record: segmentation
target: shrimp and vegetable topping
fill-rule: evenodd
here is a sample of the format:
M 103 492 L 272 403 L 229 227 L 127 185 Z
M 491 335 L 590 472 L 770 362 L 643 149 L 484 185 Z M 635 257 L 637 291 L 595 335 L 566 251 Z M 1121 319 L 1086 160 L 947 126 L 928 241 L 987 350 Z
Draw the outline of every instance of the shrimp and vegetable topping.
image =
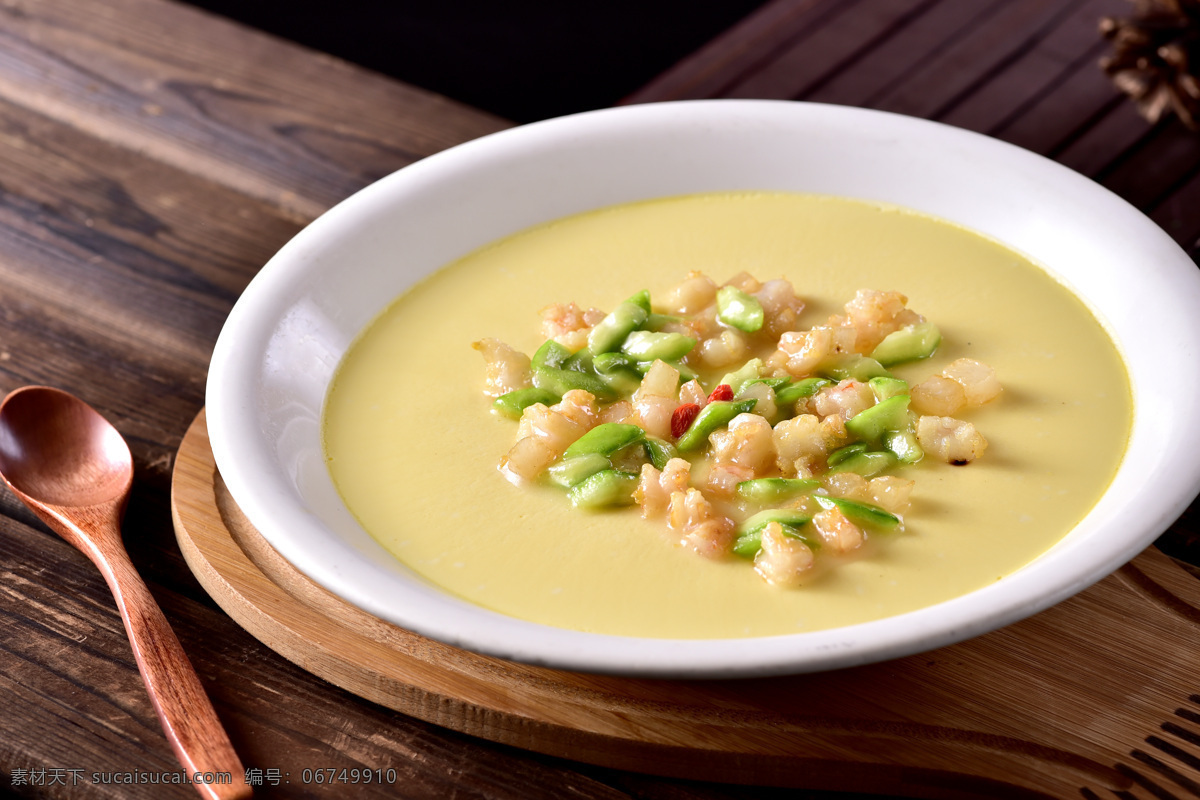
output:
M 798 324 L 805 305 L 788 280 L 760 281 L 743 272 L 721 285 L 696 271 L 653 303 L 649 290 L 640 291 L 607 313 L 570 302 L 541 310 L 544 343 L 530 357 L 494 338 L 474 343 L 485 359 L 484 389 L 496 414 L 517 421 L 516 441 L 499 462 L 500 472 L 516 486 L 543 483 L 559 488 L 574 507 L 594 511 L 636 505 L 645 519 L 659 521 L 674 541 L 708 558 L 742 558 L 771 586 L 801 586 L 822 567 L 869 552 L 866 545 L 903 529 L 915 481 L 902 472 L 925 459 L 962 467 L 984 455 L 988 442 L 971 422 L 952 416 L 995 401 L 1003 389 L 993 369 L 978 361 L 959 357 L 913 385 L 890 371 L 900 365 L 932 364 L 943 338 L 935 325 L 907 307 L 907 297 L 896 291 L 859 290 L 840 313 L 806 329 Z

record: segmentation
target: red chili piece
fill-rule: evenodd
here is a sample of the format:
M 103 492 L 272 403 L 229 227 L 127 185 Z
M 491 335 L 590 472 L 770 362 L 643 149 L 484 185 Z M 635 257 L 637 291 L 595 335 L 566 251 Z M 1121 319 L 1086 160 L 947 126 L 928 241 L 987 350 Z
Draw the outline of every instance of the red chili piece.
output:
M 708 402 L 721 401 L 729 401 L 733 399 L 734 395 L 731 386 L 727 384 L 721 384 L 715 388 L 708 398 Z
M 677 439 L 685 433 L 689 428 L 701 409 L 699 405 L 695 403 L 686 403 L 679 406 L 673 413 L 671 420 L 671 428 L 672 436 Z

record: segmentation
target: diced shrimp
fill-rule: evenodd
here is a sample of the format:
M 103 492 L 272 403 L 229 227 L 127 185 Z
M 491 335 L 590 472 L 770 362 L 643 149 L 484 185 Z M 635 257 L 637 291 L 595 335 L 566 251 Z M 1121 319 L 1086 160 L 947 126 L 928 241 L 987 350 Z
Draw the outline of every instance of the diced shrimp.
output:
M 899 515 L 904 514 L 910 506 L 910 496 L 915 484 L 913 480 L 900 478 L 893 476 L 878 476 L 867 482 L 867 500 L 889 512 Z
M 942 372 L 942 376 L 956 382 L 962 386 L 965 394 L 966 404 L 970 406 L 979 406 L 992 400 L 1002 392 L 1002 387 L 994 371 L 991 367 L 976 360 L 967 358 L 960 358 L 948 365 Z
M 535 436 L 528 436 L 518 440 L 505 456 L 500 460 L 499 469 L 508 481 L 516 485 L 534 480 L 560 455 Z
M 875 394 L 869 384 L 851 379 L 847 379 L 819 391 L 813 400 L 812 407 L 820 417 L 837 416 L 846 421 L 875 404 Z
M 717 514 L 710 503 L 699 489 L 690 488 L 683 492 L 678 491 L 671 494 L 668 510 L 668 523 L 671 529 L 682 534 L 681 543 L 692 547 L 697 553 L 710 558 L 718 558 L 728 554 L 733 542 L 733 522 Z
M 693 488 L 673 492 L 669 498 L 668 513 L 668 525 L 673 530 L 682 532 L 712 518 L 715 513 L 709 503 L 700 490 Z
M 921 416 L 918 421 L 916 434 L 919 443 L 925 452 L 949 463 L 961 465 L 977 459 L 987 447 L 987 441 L 975 428 L 971 423 L 944 416 Z
M 541 310 L 543 334 L 548 338 L 553 339 L 573 351 L 578 350 L 587 344 L 587 338 L 591 329 L 606 316 L 603 311 L 593 308 L 585 310 L 579 308 L 574 302 L 564 304 L 554 304 Z
M 822 483 L 831 496 L 854 500 L 866 500 L 869 492 L 867 480 L 862 476 L 852 472 L 830 473 L 822 478 Z
M 900 328 L 899 319 L 908 319 L 912 313 L 901 316 L 906 310 L 907 298 L 899 292 L 859 289 L 854 298 L 845 304 L 845 314 L 858 334 L 855 346 L 858 352 L 869 353 L 889 334 Z
M 717 286 L 711 279 L 699 272 L 691 272 L 685 280 L 665 293 L 662 301 L 662 307 L 666 313 L 683 315 L 694 313 L 711 305 L 715 302 Z
M 833 349 L 832 329 L 824 327 L 816 327 L 808 331 L 794 331 L 782 333 L 778 345 L 779 352 L 783 354 L 783 367 L 792 377 L 801 378 L 811 375 L 824 360 L 829 357 Z
M 631 418 L 634 424 L 641 426 L 647 433 L 661 439 L 671 439 L 671 418 L 678 405 L 676 401 L 663 397 L 650 395 L 635 399 L 633 404 L 634 412 Z
M 910 506 L 909 497 L 914 485 L 914 481 L 891 476 L 881 476 L 868 480 L 855 473 L 849 472 L 827 474 L 822 479 L 822 483 L 830 495 L 847 499 L 874 504 L 894 514 L 903 514 Z
M 746 336 L 737 330 L 725 329 L 714 336 L 700 341 L 689 356 L 689 363 L 697 362 L 703 367 L 711 369 L 721 368 L 746 360 L 750 351 Z
M 598 423 L 598 411 L 595 397 L 589 392 L 582 390 L 569 390 L 562 397 L 559 403 L 550 407 L 551 411 L 557 412 L 584 427 L 584 433 Z
M 751 471 L 752 477 L 763 475 L 774 466 L 776 455 L 772 426 L 762 417 L 753 413 L 741 413 L 730 421 L 726 429 L 719 429 L 711 434 L 709 438 L 712 445 L 712 458 L 716 464 L 732 464 Z
M 792 285 L 788 280 L 777 279 L 765 282 L 754 294 L 764 311 L 764 321 L 762 330 L 773 338 L 777 338 L 785 332 L 794 330 L 798 317 L 804 306 L 804 302 L 796 296 Z
M 860 547 L 864 541 L 863 531 L 848 519 L 839 508 L 834 507 L 822 511 L 814 516 L 812 520 L 813 526 L 817 529 L 821 536 L 823 544 L 832 552 L 838 554 L 846 554 Z
M 472 347 L 481 353 L 485 359 L 485 394 L 496 397 L 515 390 L 531 386 L 532 371 L 530 358 L 501 341 L 493 338 L 485 338 L 472 344 Z
M 708 395 L 698 380 L 693 379 L 687 382 L 680 387 L 679 396 L 679 404 L 693 403 L 703 408 L 707 403 Z
M 949 416 L 960 410 L 966 403 L 966 395 L 962 385 L 956 381 L 939 375 L 931 377 L 911 387 L 911 408 L 918 413 L 939 416 Z
M 661 516 L 666 513 L 672 495 L 677 492 L 686 492 L 690 478 L 690 464 L 686 459 L 674 458 L 669 460 L 662 471 L 647 463 L 642 466 L 639 482 L 634 492 L 634 500 L 642 508 L 642 516 L 647 519 Z
M 526 407 L 519 422 L 517 440 L 534 437 L 544 441 L 553 450 L 562 451 L 585 431 L 578 424 L 541 403 L 535 403 Z M 558 448 L 559 441 L 565 442 Z
M 627 401 L 619 401 L 605 407 L 599 412 L 598 423 L 625 423 L 629 421 L 633 414 L 633 407 L 631 403 Z
M 798 585 L 805 573 L 812 569 L 815 562 L 813 551 L 803 541 L 786 535 L 778 522 L 769 522 L 763 531 L 761 538 L 761 547 L 754 559 L 755 569 L 762 578 L 772 585 L 785 587 Z
M 814 466 L 824 461 L 826 454 L 845 439 L 845 429 L 840 417 L 831 417 L 824 421 L 811 414 L 803 414 L 777 424 L 772 433 L 777 456 L 776 464 L 785 476 L 798 476 L 811 472 Z
M 732 498 L 736 492 L 737 486 L 741 482 L 755 478 L 756 474 L 753 470 L 731 463 L 720 463 L 713 466 L 708 474 L 705 485 L 712 495 L 726 499 Z
M 671 418 L 678 405 L 678 389 L 679 371 L 662 361 L 655 361 L 632 397 L 633 414 L 631 419 L 650 434 L 660 438 L 669 439 L 671 435 Z
M 679 320 L 666 323 L 661 329 L 665 332 L 677 332 L 701 342 L 718 335 L 724 330 L 722 324 L 718 321 L 716 305 L 712 305 Z
M 753 383 L 739 390 L 737 398 L 743 400 L 753 399 L 757 401 L 754 407 L 754 413 L 769 420 L 774 419 L 778 411 L 775 399 L 775 392 L 770 386 L 764 383 Z
M 702 523 L 687 530 L 682 537 L 682 543 L 690 547 L 698 554 L 714 560 L 726 557 L 730 554 L 734 540 L 734 525 L 731 520 L 723 517 L 718 517 Z
M 732 286 L 740 290 L 749 294 L 753 294 L 757 292 L 761 289 L 763 284 L 748 272 L 742 271 L 730 278 L 723 286 Z
M 560 402 L 550 408 L 538 402 L 529 406 L 524 410 L 518 426 L 518 442 L 502 462 L 501 468 L 507 476 L 511 473 L 521 478 L 530 479 L 538 473 L 529 474 L 525 465 L 532 465 L 538 462 L 542 452 L 522 443 L 528 440 L 536 440 L 548 451 L 550 461 L 558 457 L 571 444 L 595 425 L 599 419 L 594 397 L 587 391 L 573 390 L 566 393 Z

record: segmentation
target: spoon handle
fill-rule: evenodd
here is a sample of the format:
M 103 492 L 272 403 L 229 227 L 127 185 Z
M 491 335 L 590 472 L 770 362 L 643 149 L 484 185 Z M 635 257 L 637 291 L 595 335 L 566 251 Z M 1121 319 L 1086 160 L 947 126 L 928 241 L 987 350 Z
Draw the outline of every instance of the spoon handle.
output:
M 243 767 L 194 669 L 160 608 L 123 549 L 107 548 L 97 564 L 112 591 L 146 687 L 167 738 L 188 775 L 211 773 L 228 775 L 224 783 L 194 783 L 202 796 L 218 800 L 232 800 L 251 796 Z

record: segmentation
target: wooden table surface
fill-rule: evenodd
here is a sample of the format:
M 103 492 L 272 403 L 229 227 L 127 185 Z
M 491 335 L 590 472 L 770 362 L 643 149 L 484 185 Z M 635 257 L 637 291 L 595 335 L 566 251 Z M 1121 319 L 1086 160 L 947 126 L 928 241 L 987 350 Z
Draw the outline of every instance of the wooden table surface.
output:
M 436 151 L 508 126 L 503 120 L 165 0 L 0 0 L 0 391 L 35 382 L 55 385 L 85 398 L 118 426 L 133 448 L 137 476 L 125 528 L 128 548 L 197 668 L 244 762 L 267 776 L 260 797 L 342 797 L 345 786 L 270 786 L 271 771 L 391 766 L 398 783 L 355 796 L 431 798 L 827 798 L 835 795 L 667 780 L 558 760 L 480 741 L 374 706 L 305 673 L 243 632 L 206 596 L 183 561 L 173 536 L 169 503 L 172 458 L 188 425 L 202 406 L 208 357 L 225 316 L 258 267 L 322 210 L 373 180 Z M 1151 126 L 1119 95 L 1095 64 L 1108 47 L 1097 34 L 1097 19 L 1132 8 L 1119 0 L 776 0 L 629 98 L 629 103 L 693 97 L 793 98 L 894 110 L 987 133 L 1049 156 L 1099 181 L 1144 210 L 1195 256 L 1200 236 L 1200 138 L 1172 120 Z M 178 769 L 143 688 L 110 595 L 96 570 L 4 492 L 0 510 L 0 792 L 33 797 L 191 798 L 193 789 L 94 784 L 90 774 Z M 1168 552 L 1194 560 L 1195 529 L 1185 519 L 1159 542 Z

